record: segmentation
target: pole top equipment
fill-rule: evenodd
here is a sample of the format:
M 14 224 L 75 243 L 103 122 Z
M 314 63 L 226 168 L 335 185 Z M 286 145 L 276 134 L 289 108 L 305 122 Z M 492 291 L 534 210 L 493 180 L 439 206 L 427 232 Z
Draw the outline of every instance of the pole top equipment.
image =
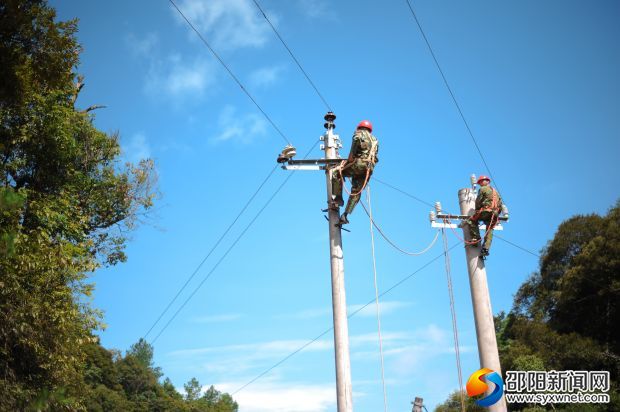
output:
M 329 130 L 330 129 L 334 129 L 335 127 L 334 120 L 336 119 L 336 115 L 333 112 L 329 111 L 324 117 L 324 118 L 326 122 L 324 125 L 325 129 Z

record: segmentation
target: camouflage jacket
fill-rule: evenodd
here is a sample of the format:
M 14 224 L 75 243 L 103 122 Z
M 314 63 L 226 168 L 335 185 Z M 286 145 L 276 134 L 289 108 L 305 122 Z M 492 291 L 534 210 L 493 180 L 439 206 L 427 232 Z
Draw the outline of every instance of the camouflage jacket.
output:
M 374 163 L 378 162 L 378 156 L 379 144 L 377 138 L 366 130 L 360 129 L 355 132 L 353 136 L 353 141 L 351 149 L 351 153 L 354 160 L 368 161 Z
M 475 206 L 477 212 L 484 211 L 494 211 L 498 213 L 501 211 L 502 204 L 502 200 L 499 194 L 495 189 L 488 185 L 480 188 L 476 199 Z

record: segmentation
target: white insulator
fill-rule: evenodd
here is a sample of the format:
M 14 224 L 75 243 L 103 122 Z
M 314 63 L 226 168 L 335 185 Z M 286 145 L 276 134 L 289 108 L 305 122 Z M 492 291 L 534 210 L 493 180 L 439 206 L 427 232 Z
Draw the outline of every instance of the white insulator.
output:
M 507 205 L 503 204 L 502 204 L 502 213 L 506 216 L 508 216 L 509 215 L 509 211 Z
M 429 213 L 429 219 L 431 222 L 435 222 L 436 220 L 436 216 L 435 212 L 431 210 Z
M 435 201 L 435 209 L 438 215 L 439 214 L 440 214 L 442 210 L 441 204 L 438 200 L 436 203 Z
M 477 179 L 475 174 L 472 174 L 470 180 L 471 178 L 471 184 L 473 188 L 477 183 Z

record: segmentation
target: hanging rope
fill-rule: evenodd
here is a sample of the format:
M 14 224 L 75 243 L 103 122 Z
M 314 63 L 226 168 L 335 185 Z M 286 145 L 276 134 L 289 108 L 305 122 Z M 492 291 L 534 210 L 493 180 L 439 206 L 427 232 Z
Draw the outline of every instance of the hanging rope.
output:
M 482 239 L 478 239 L 474 241 L 468 241 L 463 238 L 460 236 L 458 234 L 454 229 L 455 228 L 450 227 L 454 235 L 461 241 L 465 244 L 468 245 L 473 245 L 478 244 L 481 240 Z M 450 223 L 448 219 L 444 219 L 444 223 L 447 225 Z
M 446 273 L 449 297 L 453 331 L 456 362 L 458 377 L 459 388 L 461 407 L 461 411 L 465 412 L 465 403 L 462 380 L 462 374 L 461 367 L 458 331 L 452 283 L 450 261 L 448 250 L 448 246 L 447 237 L 443 228 L 441 231 L 443 241 L 445 261 Z
M 372 213 L 371 200 L 370 187 L 366 190 L 369 211 L 368 213 L 370 224 L 370 229 L 372 253 L 373 269 L 374 277 L 375 299 L 378 328 L 379 347 L 381 364 L 381 376 L 383 389 L 384 407 L 384 411 L 387 412 L 388 409 L 387 404 L 387 397 L 384 372 L 384 361 L 382 339 L 381 331 L 380 308 L 379 296 L 377 280 L 376 262 L 374 241 L 374 237 Z
M 349 196 L 357 196 L 361 194 L 366 187 L 368 183 L 370 175 L 370 168 L 367 168 L 365 179 L 363 184 L 360 190 L 356 193 L 349 192 L 349 191 L 346 186 L 344 177 L 342 173 L 342 170 L 349 166 L 345 166 L 346 160 L 343 160 L 340 165 L 336 167 L 337 170 L 339 174 L 342 186 L 346 192 Z
M 439 236 L 439 232 L 437 232 L 434 238 L 431 242 L 426 248 L 419 252 L 410 252 L 405 250 L 401 248 L 397 245 L 384 233 L 371 216 L 364 203 L 361 200 L 360 203 L 365 212 L 369 217 L 372 223 L 377 230 L 386 241 L 394 248 L 404 254 L 411 256 L 418 256 L 423 254 L 429 251 L 433 247 L 437 240 Z

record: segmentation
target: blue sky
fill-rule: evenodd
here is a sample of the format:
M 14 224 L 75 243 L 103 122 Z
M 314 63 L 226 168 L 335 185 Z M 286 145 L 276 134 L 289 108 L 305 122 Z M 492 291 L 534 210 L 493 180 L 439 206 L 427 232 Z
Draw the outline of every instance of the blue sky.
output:
M 96 113 L 96 125 L 107 132 L 120 131 L 125 160 L 155 159 L 162 193 L 153 223 L 137 229 L 128 246 L 128 262 L 96 273 L 95 306 L 105 311 L 106 330 L 100 333 L 105 347 L 125 349 L 144 335 L 274 165 L 275 157 L 285 143 L 166 1 L 94 2 L 66 0 L 51 2 L 62 19 L 78 17 L 83 52 L 79 69 L 87 81 L 78 103 L 108 105 Z M 514 2 L 470 1 L 416 1 L 413 5 L 512 214 L 502 237 L 536 253 L 551 239 L 559 223 L 574 214 L 603 213 L 619 198 L 620 96 L 619 2 L 609 1 L 526 1 Z M 458 211 L 457 190 L 468 185 L 469 174 L 486 172 L 404 1 L 391 2 L 306 0 L 262 0 L 263 7 L 338 116 L 336 123 L 347 155 L 355 124 L 369 118 L 382 145 L 375 177 L 429 202 L 440 200 L 447 210 Z M 327 226 L 320 209 L 325 207 L 324 175 L 314 172 L 296 172 L 155 344 L 155 361 L 179 388 L 193 376 L 230 393 L 332 325 Z M 305 153 L 323 132 L 324 106 L 250 0 L 179 0 L 179 5 L 301 153 Z M 444 262 L 440 258 L 383 297 L 382 316 L 389 411 L 408 411 L 414 396 L 422 396 L 430 410 L 457 386 Z M 335 394 L 332 337 L 331 332 L 236 395 L 242 411 L 335 411 Z M 368 306 L 349 321 L 355 411 L 380 411 L 383 405 L 374 306 Z M 386 233 L 405 249 L 423 249 L 436 235 L 427 222 L 429 207 L 380 184 L 371 182 L 374 218 Z M 351 311 L 374 298 L 369 223 L 361 208 L 352 215 L 351 233 L 344 233 L 347 300 Z M 487 269 L 494 312 L 510 309 L 515 289 L 537 268 L 538 258 L 497 239 Z M 479 368 L 464 251 L 457 246 L 451 254 L 464 377 Z M 440 242 L 423 257 L 404 257 L 378 237 L 376 241 L 379 290 L 384 291 L 442 253 Z M 165 321 L 211 269 L 290 173 L 278 169 L 190 284 Z M 448 232 L 451 246 L 459 240 Z

